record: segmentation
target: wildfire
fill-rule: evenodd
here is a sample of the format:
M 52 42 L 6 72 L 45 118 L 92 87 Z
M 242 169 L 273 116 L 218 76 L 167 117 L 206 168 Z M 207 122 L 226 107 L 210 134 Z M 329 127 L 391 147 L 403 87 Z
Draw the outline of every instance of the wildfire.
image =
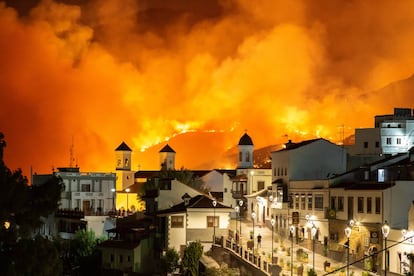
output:
M 224 166 L 228 160 L 218 163 L 226 149 L 234 147 L 246 128 L 257 147 L 317 137 L 322 137 L 338 142 L 351 135 L 355 127 L 372 127 L 375 114 L 390 114 L 395 106 L 412 106 L 411 85 L 394 85 L 382 90 L 377 89 L 412 75 L 414 66 L 411 49 L 414 26 L 414 4 L 410 1 L 376 1 L 371 5 L 363 1 L 272 1 L 268 0 L 190 1 L 99 0 L 83 1 L 81 5 L 70 5 L 50 0 L 42 0 L 26 14 L 0 3 L 0 92 L 0 127 L 7 140 L 6 161 L 11 168 L 22 167 L 27 174 L 30 165 L 40 173 L 55 167 L 66 165 L 73 136 L 77 162 L 83 170 L 113 170 L 113 150 L 123 140 L 134 148 L 136 163 L 142 168 L 158 167 L 155 146 L 174 140 L 179 165 L 191 168 L 197 166 Z M 338 131 L 338 124 L 344 124 L 342 131 Z M 176 142 L 179 135 L 185 142 Z

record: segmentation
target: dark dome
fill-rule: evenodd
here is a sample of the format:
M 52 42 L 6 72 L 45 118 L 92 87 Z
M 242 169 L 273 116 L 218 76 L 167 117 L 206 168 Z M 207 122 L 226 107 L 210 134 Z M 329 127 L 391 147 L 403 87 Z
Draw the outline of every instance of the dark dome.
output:
M 175 151 L 167 144 L 158 152 L 162 153 L 160 152 L 170 152 L 175 153 Z
M 246 133 L 240 138 L 238 146 L 239 145 L 253 145 L 253 143 L 251 137 Z

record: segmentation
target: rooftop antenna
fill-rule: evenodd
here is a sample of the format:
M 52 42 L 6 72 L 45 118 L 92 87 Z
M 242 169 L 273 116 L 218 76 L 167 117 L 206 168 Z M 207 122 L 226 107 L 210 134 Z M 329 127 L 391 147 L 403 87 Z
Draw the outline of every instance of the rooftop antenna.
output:
M 341 137 L 342 143 L 342 147 L 344 147 L 344 124 L 340 125 L 339 127 L 341 131 Z
M 72 142 L 69 150 L 70 154 L 70 158 L 69 167 L 72 168 L 73 166 L 73 162 L 75 161 L 74 154 L 74 145 L 73 136 L 72 138 Z

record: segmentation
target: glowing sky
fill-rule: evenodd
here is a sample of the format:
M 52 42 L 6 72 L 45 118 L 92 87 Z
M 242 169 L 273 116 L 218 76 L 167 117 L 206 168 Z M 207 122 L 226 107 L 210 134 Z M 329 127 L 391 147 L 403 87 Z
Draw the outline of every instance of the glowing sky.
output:
M 344 126 L 345 135 L 351 135 L 355 127 L 372 127 L 374 114 L 391 114 L 394 107 L 411 107 L 414 101 L 410 89 L 377 90 L 393 82 L 410 77 L 413 73 L 414 55 L 412 50 L 414 27 L 414 1 L 369 1 L 315 0 L 311 1 L 241 0 L 194 1 L 190 0 L 101 0 L 57 2 L 45 0 L 24 11 L 18 0 L 0 4 L 0 129 L 8 142 L 5 153 L 7 165 L 13 169 L 21 167 L 27 175 L 29 166 L 39 173 L 49 172 L 51 167 L 68 166 L 70 157 L 69 150 L 73 141 L 75 158 L 82 170 L 113 171 L 114 150 L 123 140 L 137 152 L 135 163 L 142 169 L 152 169 L 159 156 L 150 161 L 138 153 L 140 149 L 150 147 L 182 132 L 197 131 L 187 143 L 171 146 L 185 150 L 178 159 L 178 166 L 192 168 L 220 154 L 236 144 L 246 128 L 253 139 L 256 148 L 286 141 L 285 133 L 294 140 L 321 137 L 335 141 L 341 140 L 340 126 Z M 203 133 L 202 145 L 196 145 L 196 133 Z

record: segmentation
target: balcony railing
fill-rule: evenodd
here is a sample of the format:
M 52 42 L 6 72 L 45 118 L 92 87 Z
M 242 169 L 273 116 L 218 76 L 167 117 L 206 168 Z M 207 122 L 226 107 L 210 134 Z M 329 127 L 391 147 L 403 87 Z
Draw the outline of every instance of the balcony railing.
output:
M 247 194 L 246 192 L 242 191 L 232 191 L 232 195 L 234 199 L 239 199 L 243 198 L 243 196 Z

